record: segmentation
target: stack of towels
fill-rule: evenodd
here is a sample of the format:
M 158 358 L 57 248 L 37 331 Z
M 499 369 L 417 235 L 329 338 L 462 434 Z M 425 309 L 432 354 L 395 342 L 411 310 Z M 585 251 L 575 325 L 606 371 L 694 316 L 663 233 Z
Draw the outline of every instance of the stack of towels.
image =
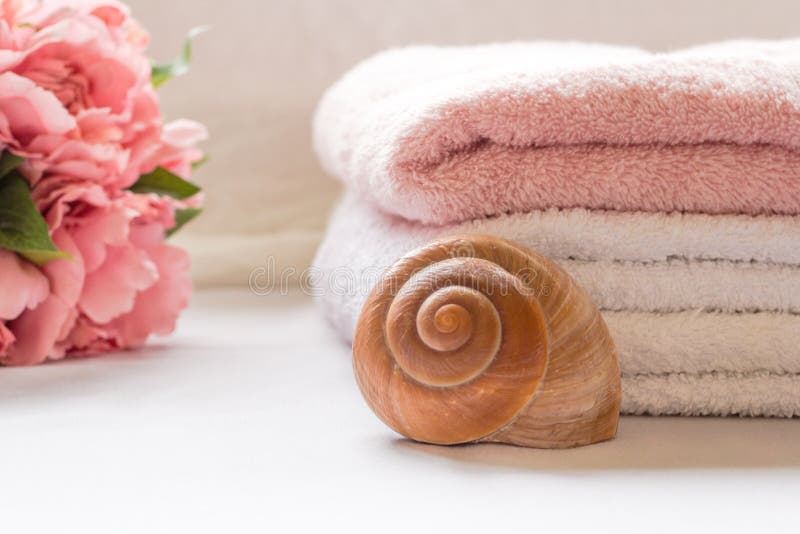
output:
M 456 48 L 414 47 L 384 52 L 358 65 L 329 90 L 319 106 L 314 125 L 315 148 L 325 168 L 348 186 L 317 256 L 313 279 L 325 312 L 346 339 L 351 339 L 364 301 L 384 268 L 406 253 L 438 237 L 464 233 L 483 233 L 509 239 L 551 257 L 573 276 L 596 301 L 617 344 L 623 380 L 623 413 L 800 417 L 800 41 L 779 42 L 726 42 L 659 55 L 624 47 L 570 43 L 519 43 Z

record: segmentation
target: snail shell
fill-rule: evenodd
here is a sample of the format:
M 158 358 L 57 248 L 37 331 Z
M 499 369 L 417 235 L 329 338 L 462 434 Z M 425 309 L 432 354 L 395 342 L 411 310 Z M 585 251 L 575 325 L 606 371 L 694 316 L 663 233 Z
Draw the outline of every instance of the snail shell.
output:
M 479 235 L 464 235 L 437 241 L 401 258 L 383 274 L 364 306 L 354 337 L 354 371 L 361 391 L 373 411 L 396 432 L 417 441 L 438 444 L 457 444 L 477 441 L 501 442 L 530 447 L 559 448 L 584 445 L 612 438 L 616 433 L 621 395 L 619 366 L 613 341 L 602 318 L 589 296 L 556 264 L 533 251 L 498 238 Z

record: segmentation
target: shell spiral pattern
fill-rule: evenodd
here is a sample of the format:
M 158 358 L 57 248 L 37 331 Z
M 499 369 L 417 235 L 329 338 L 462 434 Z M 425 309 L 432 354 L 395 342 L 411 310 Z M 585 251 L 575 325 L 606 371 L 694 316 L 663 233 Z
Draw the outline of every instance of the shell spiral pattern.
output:
M 544 257 L 512 243 L 489 236 L 469 235 L 443 239 L 404 256 L 386 271 L 370 295 L 361 314 L 354 341 L 354 370 L 362 393 L 374 412 L 395 431 L 417 441 L 440 444 L 492 441 L 546 448 L 578 446 L 611 438 L 616 432 L 620 399 L 619 369 L 613 343 L 601 316 L 590 299 L 562 269 Z

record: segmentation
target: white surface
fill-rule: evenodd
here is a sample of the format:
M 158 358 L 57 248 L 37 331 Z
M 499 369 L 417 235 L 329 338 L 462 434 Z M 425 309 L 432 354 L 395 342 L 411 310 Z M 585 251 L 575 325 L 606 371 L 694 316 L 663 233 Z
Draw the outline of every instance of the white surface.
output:
M 399 438 L 375 418 L 361 400 L 350 371 L 348 352 L 334 337 L 306 297 L 215 292 L 198 294 L 175 336 L 142 352 L 27 369 L 0 369 L 0 531 L 5 532 L 171 532 L 284 532 L 341 527 L 350 532 L 425 531 L 530 532 L 797 532 L 800 491 L 800 420 L 778 420 L 624 418 L 616 441 L 587 448 L 564 451 L 541 451 L 489 445 L 443 448 L 414 444 Z

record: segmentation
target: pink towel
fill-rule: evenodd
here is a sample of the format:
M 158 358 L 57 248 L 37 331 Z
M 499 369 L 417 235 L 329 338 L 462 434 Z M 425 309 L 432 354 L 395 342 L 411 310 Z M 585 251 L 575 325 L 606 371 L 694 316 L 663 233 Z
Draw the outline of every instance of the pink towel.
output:
M 314 130 L 316 150 L 327 170 L 361 192 L 385 211 L 429 223 L 446 223 L 509 212 L 523 212 L 554 207 L 632 211 L 693 212 L 715 214 L 800 214 L 800 42 L 730 42 L 656 55 L 633 48 L 567 43 L 522 43 L 452 48 L 416 47 L 384 52 L 360 64 L 329 90 L 317 111 Z

